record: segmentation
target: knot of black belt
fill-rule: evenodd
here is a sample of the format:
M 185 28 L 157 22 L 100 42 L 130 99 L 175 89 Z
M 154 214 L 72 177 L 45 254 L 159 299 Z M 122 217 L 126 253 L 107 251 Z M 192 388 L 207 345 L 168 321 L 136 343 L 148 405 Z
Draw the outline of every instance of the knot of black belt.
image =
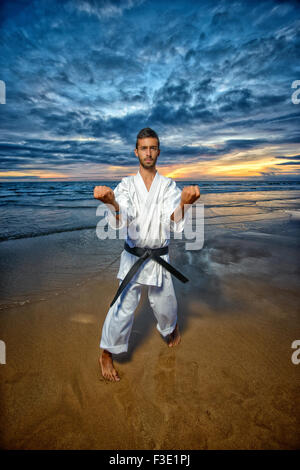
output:
M 139 269 L 146 259 L 150 258 L 156 261 L 183 283 L 185 283 L 189 281 L 185 276 L 178 271 L 171 265 L 160 257 L 168 253 L 168 246 L 160 248 L 152 248 L 130 247 L 125 241 L 124 249 L 128 252 L 138 257 L 140 257 L 131 268 L 123 280 L 119 287 L 113 300 L 110 305 L 110 307 L 114 304 L 119 296 Z

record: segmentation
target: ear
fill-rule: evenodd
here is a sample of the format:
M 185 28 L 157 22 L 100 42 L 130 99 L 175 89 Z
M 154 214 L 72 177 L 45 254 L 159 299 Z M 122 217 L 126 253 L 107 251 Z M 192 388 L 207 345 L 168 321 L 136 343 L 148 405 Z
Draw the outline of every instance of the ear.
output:
M 136 148 L 135 147 L 134 152 L 136 156 L 137 157 L 138 157 L 138 153 Z

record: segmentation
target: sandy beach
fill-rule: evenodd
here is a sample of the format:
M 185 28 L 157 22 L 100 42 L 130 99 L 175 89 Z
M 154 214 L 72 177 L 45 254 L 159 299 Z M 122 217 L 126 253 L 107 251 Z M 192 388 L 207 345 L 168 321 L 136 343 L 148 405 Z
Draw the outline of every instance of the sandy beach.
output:
M 182 339 L 179 346 L 170 349 L 156 329 L 155 319 L 150 307 L 145 287 L 135 318 L 128 352 L 113 358 L 121 379 L 118 383 L 107 382 L 102 378 L 98 362 L 101 328 L 118 284 L 115 277 L 118 267 L 116 262 L 112 271 L 106 270 L 57 294 L 3 309 L 0 318 L 1 339 L 6 343 L 6 364 L 1 366 L 1 449 L 279 449 L 295 449 L 300 447 L 299 425 L 300 409 L 299 398 L 300 366 L 292 363 L 292 342 L 300 337 L 299 304 L 299 263 L 298 222 L 289 220 L 280 230 L 269 230 L 264 219 L 264 230 L 257 225 L 255 231 L 249 226 L 241 230 L 239 225 L 253 219 L 253 212 L 234 208 L 239 215 L 238 229 L 221 224 L 222 230 L 212 232 L 208 219 L 205 245 L 201 251 L 184 251 L 183 241 L 172 241 L 169 258 L 191 279 L 186 285 L 174 280 L 179 309 L 178 318 Z
M 0 437 L 0 450 L 9 457 L 41 456 L 71 457 L 101 456 L 96 466 L 132 464 L 139 468 L 173 464 L 204 469 L 203 456 L 225 464 L 226 457 L 276 457 L 294 454 L 291 450 L 300 450 L 300 17 L 300 0 L 220 1 L 102 0 L 0 0 Z M 245 450 L 250 452 L 203 452 L 207 451 Z M 103 452 L 50 452 L 96 450 Z

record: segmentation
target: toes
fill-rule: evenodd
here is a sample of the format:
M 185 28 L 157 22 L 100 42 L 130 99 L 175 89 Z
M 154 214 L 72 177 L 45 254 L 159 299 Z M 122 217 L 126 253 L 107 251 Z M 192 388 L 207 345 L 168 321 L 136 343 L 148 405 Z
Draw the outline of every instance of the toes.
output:
M 102 374 L 105 380 L 111 380 L 110 377 L 109 373 L 107 372 L 105 372 Z
M 113 375 L 114 375 L 114 379 L 115 381 L 119 381 L 120 379 L 120 377 L 119 377 L 117 372 L 115 371 Z
M 113 369 L 112 373 L 113 377 L 113 378 L 115 381 L 119 381 L 120 379 L 118 375 L 118 373 L 116 369 Z
M 118 375 L 116 371 L 114 372 L 106 372 L 102 374 L 105 379 L 111 382 L 118 381 L 120 381 L 120 377 Z

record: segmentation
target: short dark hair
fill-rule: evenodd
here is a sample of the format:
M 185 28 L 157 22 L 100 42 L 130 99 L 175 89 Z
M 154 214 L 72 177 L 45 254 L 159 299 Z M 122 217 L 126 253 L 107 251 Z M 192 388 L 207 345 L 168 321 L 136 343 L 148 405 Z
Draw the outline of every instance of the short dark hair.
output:
M 159 138 L 156 132 L 152 129 L 148 127 L 146 128 L 142 128 L 144 129 L 140 130 L 137 136 L 136 143 L 136 150 L 138 147 L 138 140 L 141 139 L 151 137 L 156 138 L 158 142 L 158 148 L 160 147 L 160 143 Z

